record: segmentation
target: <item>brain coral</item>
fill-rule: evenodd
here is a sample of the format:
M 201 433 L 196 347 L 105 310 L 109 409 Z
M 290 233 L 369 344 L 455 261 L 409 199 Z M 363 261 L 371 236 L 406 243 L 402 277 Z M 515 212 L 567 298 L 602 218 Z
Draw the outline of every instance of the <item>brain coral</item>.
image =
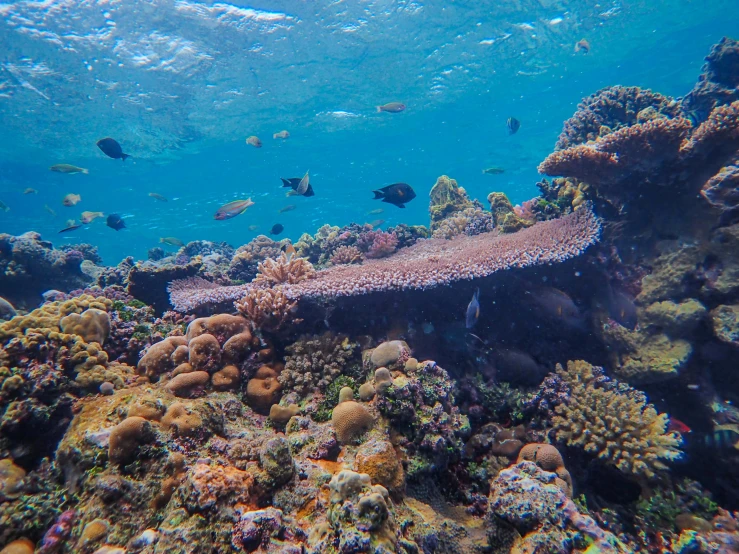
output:
M 332 418 L 332 422 L 338 438 L 342 442 L 346 442 L 350 441 L 358 435 L 370 428 L 374 422 L 374 420 L 370 412 L 361 404 L 352 400 L 348 400 L 340 403 L 333 409 Z
M 652 405 L 648 404 L 643 393 L 603 376 L 602 371 L 583 361 L 568 362 L 566 369 L 558 365 L 557 374 L 570 388 L 569 400 L 555 408 L 556 414 L 552 421 L 558 439 L 564 441 L 571 446 L 578 446 L 626 473 L 651 478 L 666 467 L 662 460 L 674 460 L 680 456 L 679 446 L 681 441 L 678 434 L 667 431 L 669 421 L 667 415 L 658 413 Z

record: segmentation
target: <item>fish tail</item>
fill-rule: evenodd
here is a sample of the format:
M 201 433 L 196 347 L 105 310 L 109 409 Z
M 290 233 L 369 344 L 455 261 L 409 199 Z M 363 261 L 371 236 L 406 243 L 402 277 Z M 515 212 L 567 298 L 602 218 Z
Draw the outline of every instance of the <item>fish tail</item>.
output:
M 89 170 L 87 169 L 82 169 L 81 173 L 85 174 L 89 174 Z
M 123 163 L 127 158 L 131 157 L 130 155 L 123 153 L 122 152 L 121 156 Z
M 383 110 L 382 106 L 377 106 L 376 108 L 376 112 L 379 113 L 381 113 Z
M 384 198 L 384 194 L 382 191 L 378 191 L 376 190 L 371 192 L 375 193 L 373 194 L 375 195 L 373 199 L 377 199 Z

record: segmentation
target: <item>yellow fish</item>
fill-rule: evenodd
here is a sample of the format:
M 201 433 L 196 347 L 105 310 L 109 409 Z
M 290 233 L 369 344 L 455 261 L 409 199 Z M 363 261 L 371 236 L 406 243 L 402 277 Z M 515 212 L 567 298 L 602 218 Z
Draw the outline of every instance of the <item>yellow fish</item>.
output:
M 80 220 L 83 224 L 88 224 L 96 219 L 104 216 L 103 212 L 84 211 L 81 215 Z
M 87 169 L 68 164 L 58 164 L 50 166 L 50 171 L 57 172 L 67 174 L 75 174 L 80 173 L 85 174 L 89 174 L 89 170 Z

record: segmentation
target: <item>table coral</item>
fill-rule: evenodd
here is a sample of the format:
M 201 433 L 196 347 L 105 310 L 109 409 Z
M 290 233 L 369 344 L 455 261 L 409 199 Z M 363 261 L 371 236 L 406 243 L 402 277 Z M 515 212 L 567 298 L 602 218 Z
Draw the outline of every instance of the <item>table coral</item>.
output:
M 578 446 L 595 455 L 605 463 L 612 465 L 627 474 L 651 478 L 668 467 L 662 462 L 678 459 L 681 454 L 678 448 L 681 442 L 678 434 L 667 431 L 669 420 L 666 414 L 659 414 L 653 406 L 647 403 L 644 393 L 604 377 L 602 371 L 583 361 L 568 362 L 566 369 L 558 365 L 556 374 L 570 386 L 569 400 L 557 406 L 552 421 L 558 439 L 570 446 Z

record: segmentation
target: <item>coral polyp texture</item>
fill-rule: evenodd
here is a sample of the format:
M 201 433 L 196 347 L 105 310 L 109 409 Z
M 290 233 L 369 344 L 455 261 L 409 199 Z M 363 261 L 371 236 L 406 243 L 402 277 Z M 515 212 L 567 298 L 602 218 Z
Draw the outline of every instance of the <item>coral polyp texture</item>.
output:
M 652 478 L 659 472 L 667 469 L 665 462 L 679 458 L 681 440 L 678 434 L 668 431 L 669 417 L 665 414 L 659 414 L 642 393 L 603 376 L 602 370 L 582 361 L 567 363 L 567 368 L 558 365 L 557 374 L 570 388 L 568 400 L 555 408 L 556 415 L 552 421 L 558 439 L 571 446 L 577 446 L 628 474 Z

